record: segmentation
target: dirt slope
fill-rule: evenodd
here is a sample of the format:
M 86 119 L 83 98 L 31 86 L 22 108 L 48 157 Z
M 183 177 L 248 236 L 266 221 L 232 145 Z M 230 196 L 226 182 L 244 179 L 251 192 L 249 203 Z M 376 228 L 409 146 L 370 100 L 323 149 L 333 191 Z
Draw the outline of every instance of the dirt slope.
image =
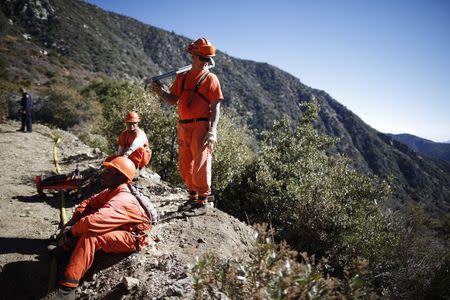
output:
M 0 216 L 0 299 L 38 299 L 45 295 L 47 289 L 50 259 L 46 249 L 48 237 L 58 229 L 60 198 L 56 193 L 43 199 L 37 195 L 34 185 L 35 175 L 49 174 L 54 170 L 53 159 L 53 135 L 60 135 L 59 156 L 63 173 L 73 172 L 78 164 L 81 171 L 100 164 L 102 155 L 82 143 L 71 134 L 36 124 L 33 133 L 23 133 L 14 131 L 20 126 L 15 121 L 0 125 Z M 191 281 L 188 275 L 189 268 L 197 257 L 210 252 L 224 258 L 248 256 L 251 250 L 253 230 L 236 219 L 212 207 L 207 216 L 188 218 L 170 219 L 155 226 L 149 233 L 152 239 L 152 244 L 139 253 L 126 256 L 103 254 L 99 252 L 94 263 L 77 292 L 78 297 L 85 299 L 182 299 L 189 298 Z M 137 182 L 156 204 L 160 215 L 176 210 L 178 203 L 167 200 L 184 198 L 184 191 L 160 181 L 157 174 L 149 172 Z M 124 275 L 138 280 L 138 285 L 128 290 L 123 280 Z M 67 199 L 67 213 L 70 218 L 72 208 L 78 201 L 72 197 Z

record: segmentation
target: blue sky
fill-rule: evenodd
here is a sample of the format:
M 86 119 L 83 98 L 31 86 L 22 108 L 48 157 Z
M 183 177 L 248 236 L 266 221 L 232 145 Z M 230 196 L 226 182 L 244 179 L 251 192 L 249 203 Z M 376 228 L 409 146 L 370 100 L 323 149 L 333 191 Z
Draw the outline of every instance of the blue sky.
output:
M 450 34 L 450 1 L 426 0 L 313 0 L 309 1 L 267 0 L 216 1 L 182 0 L 163 1 L 145 0 L 88 0 L 104 9 L 132 17 L 145 23 L 194 39 L 204 35 L 222 51 L 234 57 L 266 62 L 287 71 L 311 87 L 324 90 L 374 128 L 382 132 L 397 133 L 408 133 L 436 141 L 450 141 Z

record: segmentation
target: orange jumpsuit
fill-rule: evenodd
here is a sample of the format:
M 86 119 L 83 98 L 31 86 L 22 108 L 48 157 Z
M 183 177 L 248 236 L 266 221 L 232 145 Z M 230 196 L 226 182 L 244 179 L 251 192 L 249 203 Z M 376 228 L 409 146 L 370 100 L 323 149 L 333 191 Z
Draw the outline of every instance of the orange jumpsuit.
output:
M 117 143 L 119 147 L 117 154 L 122 155 L 126 153 L 131 147 L 133 151 L 128 157 L 135 165 L 138 169 L 142 169 L 143 167 L 147 166 L 151 158 L 151 152 L 146 134 L 142 129 L 139 128 L 134 131 L 125 130 L 120 133 Z
M 79 238 L 63 277 L 65 278 L 59 283 L 65 286 L 74 287 L 78 286 L 79 281 L 92 264 L 94 259 L 95 252 L 100 249 L 108 253 L 129 253 L 137 251 L 141 247 L 148 245 L 147 235 L 142 231 L 151 229 L 151 221 L 135 197 L 129 189 L 126 182 L 113 190 L 106 189 L 82 202 L 77 208 L 73 215 L 72 219 L 77 221 L 71 228 L 73 235 Z
M 206 70 L 191 70 L 177 76 L 171 88 L 171 94 L 178 96 L 178 114 L 179 112 L 178 137 L 179 154 L 178 156 L 180 172 L 184 182 L 191 195 L 196 194 L 201 198 L 205 198 L 211 193 L 211 165 L 212 157 L 210 152 L 203 142 L 209 130 L 209 122 L 211 115 L 211 104 L 224 100 L 219 81 L 215 75 L 211 73 L 207 75 L 200 85 L 196 93 L 192 94 L 193 90 L 199 79 Z M 191 94 L 192 98 L 190 105 L 188 104 Z

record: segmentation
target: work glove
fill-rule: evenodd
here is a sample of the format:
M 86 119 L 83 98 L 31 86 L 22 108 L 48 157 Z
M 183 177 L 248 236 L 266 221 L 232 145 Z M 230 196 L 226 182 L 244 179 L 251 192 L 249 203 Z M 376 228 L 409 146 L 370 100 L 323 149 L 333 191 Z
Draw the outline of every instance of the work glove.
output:
M 151 90 L 157 94 L 157 95 L 162 96 L 162 94 L 165 90 L 164 87 L 161 82 L 157 81 L 152 81 L 151 84 Z
M 123 156 L 128 158 L 131 154 L 133 152 L 131 149 L 127 151 L 123 154 Z
M 213 127 L 209 129 L 207 136 L 207 141 L 214 143 L 217 142 L 217 129 L 214 127 Z
M 211 149 L 212 152 L 214 145 L 217 141 L 217 130 L 215 127 L 211 127 L 206 135 L 204 140 L 204 144 Z
M 62 231 L 59 237 L 58 244 L 58 245 L 67 250 L 69 250 L 75 247 L 76 245 L 77 239 L 73 234 L 71 230 L 71 226 L 66 226 Z
M 70 227 L 74 225 L 75 225 L 76 221 L 77 222 L 76 218 L 73 218 L 73 217 L 65 224 L 63 225 L 66 227 Z

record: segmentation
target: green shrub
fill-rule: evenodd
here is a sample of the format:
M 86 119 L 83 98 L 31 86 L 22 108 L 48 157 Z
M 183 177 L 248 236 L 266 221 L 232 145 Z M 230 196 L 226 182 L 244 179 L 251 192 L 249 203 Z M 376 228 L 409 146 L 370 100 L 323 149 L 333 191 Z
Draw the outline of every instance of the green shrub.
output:
M 393 217 L 396 231 L 400 237 L 398 245 L 394 250 L 395 257 L 397 258 L 389 272 L 380 273 L 395 298 L 404 299 L 444 299 L 448 298 L 450 290 L 448 285 L 450 278 L 450 253 L 448 241 L 442 241 L 436 237 L 437 233 L 431 229 L 433 221 L 421 205 L 411 203 L 406 206 L 405 212 L 396 212 Z
M 442 237 L 448 236 L 447 218 L 432 222 L 421 207 L 411 206 L 405 211 L 393 212 L 380 206 L 381 200 L 390 195 L 390 184 L 374 176 L 361 174 L 354 170 L 348 158 L 340 155 L 327 155 L 325 150 L 337 140 L 318 133 L 312 124 L 317 117 L 318 107 L 315 102 L 304 105 L 305 110 L 300 125 L 294 128 L 287 117 L 275 123 L 272 129 L 262 133 L 257 153 L 253 161 L 247 163 L 240 176 L 236 175 L 230 184 L 224 186 L 222 194 L 224 200 L 219 203 L 221 208 L 244 221 L 252 223 L 268 222 L 274 227 L 278 240 L 286 240 L 293 248 L 328 259 L 324 272 L 342 279 L 346 277 L 346 266 L 351 265 L 355 257 L 364 257 L 368 262 L 366 281 L 379 293 L 385 293 L 400 299 L 426 298 L 430 295 L 442 297 L 448 290 L 446 283 L 450 277 L 448 269 L 449 261 L 448 241 L 440 241 L 430 228 L 434 226 Z
M 296 249 L 331 259 L 328 272 L 342 277 L 344 266 L 349 265 L 355 256 L 370 258 L 370 272 L 376 272 L 391 264 L 393 249 L 398 241 L 398 237 L 391 229 L 387 218 L 382 212 L 377 202 L 389 194 L 389 187 L 387 183 L 373 176 L 364 176 L 355 171 L 348 159 L 340 155 L 327 156 L 325 150 L 337 140 L 320 134 L 312 125 L 318 114 L 318 106 L 315 102 L 304 105 L 305 111 L 300 125 L 294 128 L 288 118 L 276 122 L 271 130 L 263 133 L 257 157 L 241 175 L 241 179 L 231 184 L 225 189 L 224 194 L 228 201 L 222 201 L 221 207 L 241 219 L 253 223 L 267 222 L 273 225 L 280 240 L 285 240 Z
M 19 89 L 19 85 L 6 81 L 0 80 L 0 120 L 4 121 L 5 119 L 14 115 L 13 112 L 19 108 L 19 102 L 20 96 Z
M 41 117 L 44 122 L 47 122 L 65 130 L 70 128 L 76 125 L 93 122 L 96 119 L 101 115 L 101 110 L 99 104 L 93 99 L 85 98 L 74 88 L 64 85 L 53 85 L 44 92 L 43 96 L 47 98 L 43 106 L 41 113 Z
M 251 148 L 252 143 L 256 142 L 249 131 L 244 124 L 241 124 L 240 119 L 236 116 L 226 112 L 220 116 L 220 120 L 218 126 L 218 140 L 213 154 L 212 175 L 212 186 L 217 202 L 223 201 L 224 197 L 223 192 L 230 183 L 240 179 L 241 175 L 254 158 L 254 152 Z
M 178 172 L 177 163 L 177 144 L 176 131 L 177 117 L 174 111 L 164 109 L 159 100 L 154 94 L 144 92 L 141 85 L 133 83 L 104 80 L 99 80 L 97 83 L 93 84 L 84 91 L 84 93 L 93 92 L 103 107 L 103 117 L 105 121 L 102 127 L 102 133 L 106 138 L 108 142 L 109 153 L 113 153 L 117 148 L 117 138 L 121 131 L 125 129 L 124 121 L 124 117 L 127 112 L 132 111 L 138 112 L 141 117 L 140 127 L 146 132 L 153 154 L 150 165 L 164 179 L 176 184 L 181 182 Z
M 314 257 L 310 257 L 303 253 L 299 255 L 297 252 L 290 250 L 286 243 L 274 244 L 272 237 L 272 232 L 267 230 L 265 225 L 257 226 L 258 233 L 250 259 L 231 259 L 224 261 L 215 256 L 208 255 L 199 260 L 190 271 L 193 279 L 194 299 L 219 299 L 221 294 L 225 294 L 230 299 L 347 299 L 369 299 L 370 292 L 363 279 L 367 266 L 367 262 L 361 259 L 354 259 L 351 268 L 346 268 L 344 278 L 340 279 L 323 275 L 323 267 L 326 263 L 325 261 L 315 262 Z
M 3 55 L 4 54 L 0 54 L 0 70 L 2 70 L 0 73 L 0 79 L 7 80 L 9 79 L 10 75 L 9 66 L 10 68 L 8 61 Z

